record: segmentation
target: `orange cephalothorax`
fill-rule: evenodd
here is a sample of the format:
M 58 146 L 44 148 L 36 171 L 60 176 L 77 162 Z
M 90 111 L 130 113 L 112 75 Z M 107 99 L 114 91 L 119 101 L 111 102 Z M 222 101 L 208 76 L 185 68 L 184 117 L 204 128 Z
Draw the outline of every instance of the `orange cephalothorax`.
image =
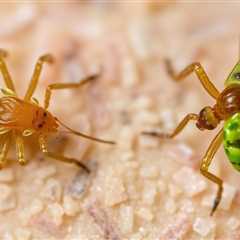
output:
M 58 125 L 55 118 L 47 111 L 41 107 L 40 107 L 35 104 L 21 100 L 16 97 L 6 97 L 0 98 L 0 125 L 9 129 L 10 130 L 16 130 L 22 133 L 25 131 L 35 133 L 33 132 L 40 133 L 48 133 L 57 131 Z

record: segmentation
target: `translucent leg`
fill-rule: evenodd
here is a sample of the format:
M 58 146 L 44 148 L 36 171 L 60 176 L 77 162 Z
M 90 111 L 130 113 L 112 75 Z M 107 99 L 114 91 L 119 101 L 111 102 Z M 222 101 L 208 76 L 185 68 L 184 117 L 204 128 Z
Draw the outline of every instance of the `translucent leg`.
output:
M 9 150 L 11 139 L 10 135 L 8 134 L 5 135 L 7 136 L 1 136 L 3 137 L 0 148 L 0 169 L 6 164 L 7 158 L 7 154 Z
M 46 110 L 49 106 L 51 96 L 52 92 L 52 90 L 68 89 L 73 88 L 78 88 L 82 86 L 91 81 L 95 80 L 95 79 L 100 76 L 97 74 L 93 75 L 88 76 L 82 80 L 78 83 L 58 83 L 49 85 L 46 90 L 44 103 L 44 107 Z
M 16 149 L 18 161 L 21 165 L 25 165 L 27 163 L 25 159 L 24 152 L 24 145 L 23 138 L 21 136 L 17 135 L 16 138 Z
M 209 94 L 210 95 L 216 100 L 220 93 L 209 79 L 206 73 L 200 63 L 196 62 L 189 65 L 178 74 L 176 74 L 170 60 L 169 61 L 167 58 L 166 63 L 167 70 L 169 74 L 174 80 L 179 81 L 185 78 L 190 74 L 193 72 L 195 72 L 202 85 Z
M 183 119 L 178 125 L 173 132 L 169 134 L 167 133 L 161 133 L 154 131 L 147 131 L 141 132 L 145 135 L 150 135 L 156 137 L 163 138 L 161 139 L 173 138 L 181 132 L 186 126 L 189 122 L 191 120 L 196 120 L 198 119 L 198 115 L 193 113 L 189 113 L 191 114 L 186 115 Z
M 9 73 L 5 62 L 4 59 L 7 55 L 7 52 L 5 50 L 1 49 L 0 50 L 0 70 L 3 76 L 4 81 L 8 89 L 10 89 L 15 92 L 15 88 L 13 82 Z
M 80 162 L 76 159 L 72 158 L 69 158 L 59 154 L 50 152 L 47 150 L 47 146 L 46 141 L 44 136 L 40 136 L 39 139 L 40 148 L 45 155 L 56 160 L 57 160 L 68 163 L 74 164 L 79 167 L 86 171 L 88 173 L 90 173 L 90 171 L 87 166 Z
M 35 67 L 32 78 L 29 85 L 28 89 L 25 95 L 24 100 L 29 101 L 32 97 L 37 86 L 42 69 L 43 63 L 46 62 L 51 63 L 53 62 L 53 58 L 52 55 L 48 54 L 41 56 L 38 60 L 35 66 Z
M 211 217 L 217 208 L 220 202 L 222 197 L 223 187 L 223 182 L 220 178 L 209 172 L 209 167 L 213 158 L 221 144 L 223 139 L 223 129 L 221 129 L 211 143 L 204 157 L 203 157 L 200 170 L 203 175 L 211 181 L 218 185 L 218 189 L 217 194 L 215 198 L 211 212 Z

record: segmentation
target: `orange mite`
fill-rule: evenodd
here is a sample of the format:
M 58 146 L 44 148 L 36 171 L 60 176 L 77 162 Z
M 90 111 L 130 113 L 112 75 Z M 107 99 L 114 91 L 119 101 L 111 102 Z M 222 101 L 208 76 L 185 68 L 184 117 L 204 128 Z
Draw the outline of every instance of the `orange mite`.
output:
M 73 163 L 87 171 L 90 172 L 88 168 L 84 164 L 73 158 L 69 158 L 55 153 L 49 152 L 47 148 L 47 136 L 52 133 L 56 133 L 58 130 L 60 125 L 67 129 L 71 133 L 95 141 L 108 144 L 116 144 L 112 141 L 108 141 L 89 136 L 71 129 L 64 124 L 54 116 L 47 110 L 50 102 L 52 90 L 75 88 L 81 87 L 87 83 L 96 79 L 99 75 L 92 75 L 87 77 L 78 83 L 58 83 L 49 85 L 46 90 L 44 103 L 44 107 L 39 106 L 38 101 L 32 97 L 37 86 L 43 63 L 45 62 L 52 63 L 54 58 L 49 54 L 44 55 L 39 58 L 36 64 L 32 78 L 27 91 L 23 99 L 18 98 L 13 83 L 3 58 L 7 56 L 7 51 L 0 49 L 0 70 L 3 76 L 4 81 L 6 85 L 6 89 L 2 89 L 3 96 L 0 100 L 0 169 L 6 164 L 7 155 L 12 139 L 16 138 L 16 147 L 18 162 L 23 165 L 27 163 L 24 154 L 24 137 L 33 135 L 37 135 L 39 141 L 39 145 L 42 152 L 49 157 L 68 163 Z

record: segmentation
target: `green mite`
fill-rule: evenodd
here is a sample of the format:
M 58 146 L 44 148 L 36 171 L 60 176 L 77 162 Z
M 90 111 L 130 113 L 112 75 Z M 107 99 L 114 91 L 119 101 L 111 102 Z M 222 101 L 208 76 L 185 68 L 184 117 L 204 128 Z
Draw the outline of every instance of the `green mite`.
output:
M 224 125 L 212 141 L 203 158 L 201 163 L 200 172 L 211 181 L 218 185 L 218 189 L 211 212 L 211 216 L 215 212 L 222 198 L 223 186 L 223 181 L 218 177 L 209 171 L 209 167 L 212 161 L 214 156 L 222 143 L 223 141 L 225 152 L 234 168 L 240 172 L 240 61 L 235 65 L 232 71 L 227 78 L 225 82 L 225 89 L 220 93 L 209 79 L 201 64 L 197 62 L 191 64 L 178 74 L 176 74 L 170 61 L 166 59 L 166 66 L 169 74 L 174 80 L 179 81 L 183 79 L 193 72 L 195 72 L 202 85 L 211 97 L 215 99 L 215 104 L 212 106 L 205 106 L 198 114 L 194 113 L 190 113 L 185 116 L 172 133 L 160 133 L 155 131 L 143 132 L 143 134 L 161 138 L 162 139 L 166 139 L 173 138 L 183 130 L 190 120 L 194 120 L 198 129 L 203 130 L 212 130 L 216 128 L 221 121 L 225 121 Z

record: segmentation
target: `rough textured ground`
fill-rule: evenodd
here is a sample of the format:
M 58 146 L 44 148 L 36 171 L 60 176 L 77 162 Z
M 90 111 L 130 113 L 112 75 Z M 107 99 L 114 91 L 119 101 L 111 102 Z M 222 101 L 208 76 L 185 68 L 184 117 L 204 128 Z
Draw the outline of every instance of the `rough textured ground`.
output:
M 52 53 L 56 60 L 53 66 L 45 66 L 36 95 L 39 100 L 43 100 L 43 91 L 49 83 L 78 81 L 83 76 L 102 69 L 102 74 L 97 82 L 80 90 L 56 92 L 51 103 L 51 111 L 71 127 L 104 138 L 116 140 L 119 144 L 115 147 L 97 144 L 62 133 L 52 137 L 49 141 L 50 150 L 61 151 L 70 156 L 74 156 L 88 165 L 92 171 L 90 176 L 85 175 L 82 171 L 72 166 L 44 158 L 37 148 L 37 143 L 33 140 L 26 139 L 29 164 L 23 168 L 13 161 L 0 173 L 0 239 L 7 240 L 121 240 L 125 239 L 134 240 L 240 240 L 239 183 L 240 176 L 232 167 L 221 149 L 217 155 L 211 169 L 225 181 L 224 198 L 214 217 L 209 217 L 212 201 L 216 191 L 216 187 L 199 174 L 199 166 L 201 157 L 216 132 L 200 132 L 191 125 L 174 141 L 161 141 L 140 135 L 141 130 L 154 129 L 165 131 L 173 129 L 182 117 L 189 112 L 198 112 L 202 106 L 212 104 L 212 99 L 206 95 L 193 75 L 184 82 L 176 84 L 168 76 L 163 63 L 165 57 L 172 59 L 174 66 L 179 70 L 193 61 L 200 61 L 217 87 L 222 90 L 224 80 L 239 57 L 239 4 L 220 2 L 210 3 L 143 1 L 114 1 L 95 1 L 78 3 L 73 1 L 49 2 L 42 3 L 0 4 L 0 46 L 11 52 L 7 62 L 20 94 L 24 94 L 31 75 L 34 64 L 38 56 L 46 52 Z

